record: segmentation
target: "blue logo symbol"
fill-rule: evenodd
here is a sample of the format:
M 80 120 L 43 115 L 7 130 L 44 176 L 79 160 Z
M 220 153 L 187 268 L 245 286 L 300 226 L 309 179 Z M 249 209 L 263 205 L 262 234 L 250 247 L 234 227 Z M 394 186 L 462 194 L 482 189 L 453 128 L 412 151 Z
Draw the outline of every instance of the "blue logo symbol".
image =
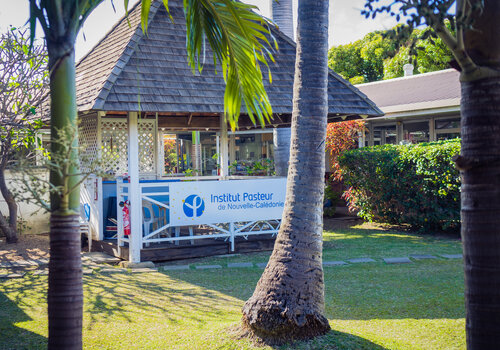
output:
M 183 210 L 186 216 L 189 217 L 194 217 L 192 218 L 200 217 L 203 213 L 205 208 L 205 204 L 203 200 L 200 196 L 194 194 L 189 196 L 184 200 L 183 206 Z

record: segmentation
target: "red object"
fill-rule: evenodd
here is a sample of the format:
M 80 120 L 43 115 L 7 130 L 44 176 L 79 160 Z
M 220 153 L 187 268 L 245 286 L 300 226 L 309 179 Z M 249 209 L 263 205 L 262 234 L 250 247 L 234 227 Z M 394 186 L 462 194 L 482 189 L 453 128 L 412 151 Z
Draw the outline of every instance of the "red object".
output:
M 129 206 L 129 202 L 128 200 L 124 203 L 122 211 L 123 213 L 123 222 L 124 236 L 129 236 L 131 233 L 130 217 Z

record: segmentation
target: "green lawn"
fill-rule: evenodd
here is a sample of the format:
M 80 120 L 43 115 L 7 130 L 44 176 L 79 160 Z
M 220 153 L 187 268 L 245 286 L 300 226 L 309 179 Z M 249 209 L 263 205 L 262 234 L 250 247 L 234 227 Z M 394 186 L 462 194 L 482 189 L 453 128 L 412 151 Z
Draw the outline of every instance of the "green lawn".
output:
M 460 241 L 447 238 L 437 238 L 386 231 L 366 225 L 325 233 L 325 260 L 337 260 L 360 257 L 372 257 L 378 262 L 325 268 L 326 296 L 326 313 L 334 331 L 314 341 L 283 348 L 291 349 L 465 349 L 462 261 L 443 259 L 420 261 L 404 265 L 388 265 L 382 262 L 381 257 L 395 257 L 416 254 L 461 253 Z M 239 323 L 241 306 L 251 294 L 262 270 L 257 268 L 231 269 L 225 267 L 218 270 L 191 270 L 150 273 L 138 273 L 92 274 L 84 277 L 85 288 L 84 347 L 89 349 L 256 349 L 248 340 L 234 340 L 231 336 L 231 327 Z M 47 333 L 45 296 L 47 277 L 28 275 L 22 279 L 0 280 L 0 349 L 36 349 L 45 347 Z M 269 254 L 258 254 L 198 260 L 196 264 L 226 264 L 233 261 L 264 262 Z

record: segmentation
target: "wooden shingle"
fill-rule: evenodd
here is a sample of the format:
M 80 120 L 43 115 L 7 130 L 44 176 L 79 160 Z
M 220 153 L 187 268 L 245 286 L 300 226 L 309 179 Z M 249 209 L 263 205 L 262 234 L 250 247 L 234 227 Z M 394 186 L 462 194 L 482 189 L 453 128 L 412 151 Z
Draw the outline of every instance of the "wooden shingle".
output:
M 79 111 L 97 110 L 108 111 L 139 111 L 153 113 L 224 113 L 223 101 L 225 85 L 220 68 L 216 74 L 211 52 L 207 49 L 204 71 L 194 74 L 188 65 L 186 46 L 186 28 L 182 0 L 169 0 L 170 13 L 174 20 L 173 24 L 160 0 L 152 2 L 147 35 L 143 34 L 140 24 L 140 2 L 129 12 L 128 23 L 126 18 L 121 19 L 111 30 L 77 65 L 77 105 Z M 292 97 L 295 62 L 295 43 L 275 28 L 273 34 L 278 43 L 279 51 L 273 53 L 276 63 L 269 62 L 272 76 L 272 85 L 266 77 L 265 85 L 275 114 L 292 114 Z M 383 113 L 362 93 L 335 73 L 329 72 L 329 115 L 359 115 L 378 116 Z M 139 107 L 138 100 L 139 94 L 141 102 Z

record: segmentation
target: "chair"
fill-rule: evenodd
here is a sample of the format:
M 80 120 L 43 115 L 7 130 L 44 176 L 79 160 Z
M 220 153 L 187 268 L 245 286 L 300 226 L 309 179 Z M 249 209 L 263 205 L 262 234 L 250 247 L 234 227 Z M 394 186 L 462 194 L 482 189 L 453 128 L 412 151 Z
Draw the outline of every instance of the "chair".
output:
M 151 232 L 151 230 L 155 230 L 167 224 L 167 209 L 163 207 L 158 207 L 158 214 L 157 216 L 154 210 L 153 205 L 150 201 L 144 199 L 142 200 L 143 220 L 143 236 L 148 236 Z M 149 243 L 146 243 L 146 246 L 149 246 Z

